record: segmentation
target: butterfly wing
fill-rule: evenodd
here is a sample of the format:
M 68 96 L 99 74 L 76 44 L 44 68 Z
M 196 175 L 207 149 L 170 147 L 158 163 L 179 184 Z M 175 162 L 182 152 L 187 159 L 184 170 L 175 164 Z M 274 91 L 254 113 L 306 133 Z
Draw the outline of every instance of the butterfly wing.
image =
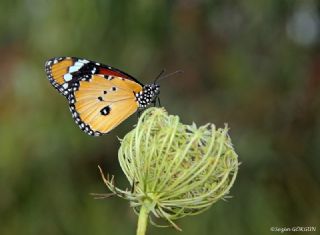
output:
M 130 75 L 117 69 L 110 66 L 101 64 L 96 62 L 74 57 L 58 57 L 47 60 L 45 64 L 45 70 L 51 84 L 62 94 L 67 97 L 72 92 L 79 81 L 86 79 L 86 80 L 90 79 L 92 74 L 100 74 L 108 76 L 114 76 L 122 78 L 128 80 L 133 81 L 138 87 L 143 86 L 139 81 Z
M 104 75 L 92 75 L 90 81 L 82 81 L 78 89 L 74 93 L 70 94 L 69 100 L 70 108 L 73 117 L 82 130 L 91 135 L 96 135 L 96 136 L 107 133 L 118 125 L 132 114 L 138 109 L 138 104 L 136 100 L 135 93 L 139 90 L 132 90 L 137 86 L 131 82 L 119 77 L 114 77 L 110 80 L 106 79 Z
M 118 125 L 138 109 L 138 104 L 135 94 L 141 91 L 143 85 L 131 76 L 119 70 L 106 65 L 102 65 L 98 63 L 82 59 L 71 57 L 52 58 L 46 62 L 46 71 L 51 84 L 62 94 L 67 98 L 69 102 L 70 110 L 75 121 L 84 132 L 96 136 L 107 133 Z

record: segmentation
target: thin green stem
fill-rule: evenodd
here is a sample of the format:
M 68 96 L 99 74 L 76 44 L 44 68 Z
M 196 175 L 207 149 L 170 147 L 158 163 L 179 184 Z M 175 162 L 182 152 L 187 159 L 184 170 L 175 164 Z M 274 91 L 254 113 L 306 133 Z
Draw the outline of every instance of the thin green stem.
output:
M 150 211 L 148 207 L 146 205 L 142 204 L 139 214 L 137 230 L 137 235 L 145 235 L 146 233 L 147 226 L 148 222 L 148 215 Z

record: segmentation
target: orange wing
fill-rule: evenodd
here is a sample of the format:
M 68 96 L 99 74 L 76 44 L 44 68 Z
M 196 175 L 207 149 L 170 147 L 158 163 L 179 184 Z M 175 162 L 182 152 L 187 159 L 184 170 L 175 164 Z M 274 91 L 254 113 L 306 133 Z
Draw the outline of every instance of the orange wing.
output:
M 135 94 L 142 90 L 142 86 L 134 81 L 114 76 L 92 75 L 90 79 L 80 81 L 79 86 L 68 98 L 72 115 L 79 127 L 88 134 L 98 136 L 102 134 L 106 134 L 135 112 L 138 108 L 138 103 Z
M 68 74 L 68 70 L 74 63 L 72 59 L 71 58 L 67 58 L 59 62 L 52 64 L 51 71 L 50 70 L 53 79 L 54 79 L 57 84 L 62 85 L 65 83 L 64 76 L 66 74 Z

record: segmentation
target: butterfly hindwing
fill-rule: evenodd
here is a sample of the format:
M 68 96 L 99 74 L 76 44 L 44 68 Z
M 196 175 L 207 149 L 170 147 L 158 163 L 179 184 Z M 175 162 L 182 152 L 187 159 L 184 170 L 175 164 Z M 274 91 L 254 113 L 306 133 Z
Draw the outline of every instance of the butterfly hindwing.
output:
M 90 79 L 81 81 L 79 87 L 74 92 L 70 94 L 69 99 L 70 110 L 76 122 L 82 130 L 91 135 L 99 135 L 107 133 L 136 111 L 138 108 L 138 104 L 136 100 L 135 93 L 141 91 L 142 87 L 131 81 L 118 77 L 111 77 L 103 75 L 92 75 Z

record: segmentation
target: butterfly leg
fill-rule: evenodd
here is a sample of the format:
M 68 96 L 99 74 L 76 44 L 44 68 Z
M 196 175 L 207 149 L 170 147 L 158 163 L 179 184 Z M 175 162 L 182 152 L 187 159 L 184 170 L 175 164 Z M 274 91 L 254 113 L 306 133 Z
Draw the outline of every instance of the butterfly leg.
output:
M 160 97 L 157 97 L 157 99 L 159 107 L 161 107 Z
M 142 110 L 138 110 L 137 113 L 138 120 L 140 118 Z

